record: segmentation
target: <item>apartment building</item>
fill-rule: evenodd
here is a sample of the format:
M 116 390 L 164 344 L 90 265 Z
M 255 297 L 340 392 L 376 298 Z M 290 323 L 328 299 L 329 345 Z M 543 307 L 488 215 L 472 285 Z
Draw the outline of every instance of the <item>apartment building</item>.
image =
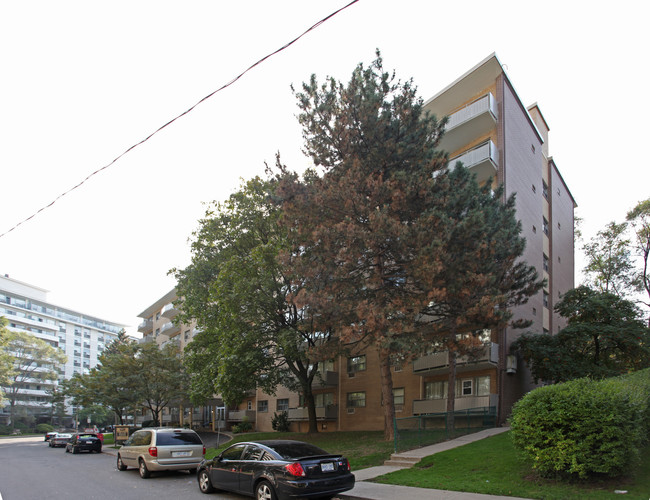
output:
M 491 180 L 493 186 L 503 185 L 505 198 L 516 192 L 516 210 L 527 245 L 522 259 L 537 268 L 539 275 L 546 279 L 547 286 L 527 303 L 513 310 L 514 318 L 531 320 L 530 332 L 553 334 L 565 326 L 565 322 L 552 308 L 563 294 L 574 287 L 574 211 L 576 204 L 549 151 L 549 127 L 538 105 L 524 106 L 496 55 L 492 54 L 424 103 L 425 109 L 440 118 L 447 115 L 449 119 L 440 147 L 449 153 L 451 167 L 459 161 L 474 173 L 481 184 Z M 510 350 L 510 346 L 523 331 L 505 327 L 499 331 L 482 331 L 483 348 L 477 357 L 458 357 L 455 393 L 455 410 L 472 410 L 490 416 L 493 422 L 504 423 L 514 403 L 534 386 L 529 370 Z M 321 431 L 382 430 L 384 425 L 378 355 L 372 348 L 348 357 L 341 357 L 320 365 L 320 377 L 314 384 L 318 425 Z M 447 352 L 433 352 L 411 362 L 393 367 L 393 397 L 397 418 L 445 413 L 447 404 L 449 365 Z M 273 396 L 258 390 L 248 395 L 237 407 L 224 409 L 226 423 L 230 426 L 248 419 L 259 431 L 269 431 L 274 414 L 286 410 L 293 431 L 308 430 L 307 411 L 299 394 L 280 387 Z M 165 303 L 176 298 L 169 294 L 141 314 L 145 319 L 141 331 L 153 339 L 168 341 L 185 329 L 179 343 L 184 346 L 193 329 L 164 325 Z
M 48 290 L 13 279 L 5 275 L 0 277 L 0 316 L 7 318 L 9 330 L 24 331 L 47 342 L 65 353 L 68 361 L 58 368 L 59 374 L 59 381 L 70 378 L 76 373 L 86 373 L 98 363 L 98 357 L 108 345 L 114 340 L 125 325 L 108 321 L 70 309 L 51 304 L 48 300 Z M 49 415 L 50 404 L 47 391 L 59 382 L 45 383 L 30 379 L 23 381 L 17 404 L 38 417 Z M 5 406 L 0 411 L 0 423 L 5 423 L 9 417 L 9 407 Z
M 195 322 L 188 324 L 177 324 L 172 320 L 180 313 L 173 303 L 177 298 L 176 290 L 172 289 L 142 311 L 138 316 L 142 321 L 138 327 L 138 331 L 143 335 L 139 342 L 144 343 L 154 342 L 160 347 L 170 344 L 176 345 L 182 352 L 192 340 L 197 331 Z M 223 402 L 217 396 L 202 406 L 194 407 L 188 399 L 176 405 L 163 410 L 161 425 L 177 425 L 190 424 L 194 427 L 212 427 L 214 421 L 216 426 L 225 427 Z M 148 410 L 142 410 L 140 415 L 136 416 L 136 423 L 141 423 L 152 418 Z
M 531 320 L 530 332 L 556 334 L 566 323 L 552 308 L 563 294 L 574 287 L 574 211 L 576 204 L 549 151 L 549 127 L 538 105 L 524 106 L 497 56 L 492 54 L 424 103 L 425 109 L 440 118 L 447 115 L 449 119 L 440 147 L 449 153 L 451 167 L 458 161 L 475 173 L 480 184 L 492 180 L 493 187 L 503 184 L 505 198 L 516 192 L 516 210 L 527 245 L 522 259 L 537 268 L 539 275 L 546 279 L 548 285 L 527 303 L 513 310 L 514 318 Z M 502 424 L 506 420 L 514 403 L 534 386 L 529 369 L 510 352 L 510 346 L 523 331 L 510 328 L 483 332 L 484 348 L 477 358 L 458 358 L 454 405 L 457 410 L 484 410 Z M 352 357 L 333 360 L 322 370 L 323 376 L 314 389 L 320 430 L 381 430 L 384 426 L 377 352 L 369 349 Z M 403 366 L 393 367 L 393 395 L 397 418 L 445 413 L 447 404 L 449 365 L 447 352 L 435 352 Z M 227 414 L 230 421 L 240 421 L 245 415 L 261 431 L 271 430 L 270 421 L 275 411 L 286 410 L 295 430 L 307 430 L 307 414 L 299 395 L 280 390 L 273 398 L 259 391 Z

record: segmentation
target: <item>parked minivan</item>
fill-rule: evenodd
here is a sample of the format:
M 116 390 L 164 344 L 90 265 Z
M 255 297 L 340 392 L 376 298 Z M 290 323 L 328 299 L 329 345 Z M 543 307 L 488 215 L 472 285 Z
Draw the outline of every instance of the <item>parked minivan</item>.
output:
M 141 429 L 132 434 L 119 450 L 117 456 L 117 469 L 123 471 L 130 467 L 138 467 L 141 478 L 149 478 L 152 471 L 173 470 L 188 470 L 191 474 L 195 473 L 205 454 L 206 449 L 201 439 L 195 431 L 188 429 L 167 427 Z

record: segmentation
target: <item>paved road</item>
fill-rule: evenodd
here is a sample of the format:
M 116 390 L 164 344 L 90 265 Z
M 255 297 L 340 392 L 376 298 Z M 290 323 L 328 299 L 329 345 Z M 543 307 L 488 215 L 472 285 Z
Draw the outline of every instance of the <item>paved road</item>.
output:
M 215 499 L 242 500 L 246 498 L 237 495 L 216 493 L 208 496 L 202 494 L 198 488 L 196 478 L 183 471 L 156 473 L 150 479 L 142 480 L 136 469 L 130 469 L 124 472 L 117 471 L 115 464 L 115 456 L 108 454 L 83 453 L 75 455 L 65 452 L 63 448 L 50 448 L 41 436 L 30 438 L 10 438 L 0 439 L 0 500 L 60 500 L 74 498 L 88 500 L 126 500 L 203 499 Z

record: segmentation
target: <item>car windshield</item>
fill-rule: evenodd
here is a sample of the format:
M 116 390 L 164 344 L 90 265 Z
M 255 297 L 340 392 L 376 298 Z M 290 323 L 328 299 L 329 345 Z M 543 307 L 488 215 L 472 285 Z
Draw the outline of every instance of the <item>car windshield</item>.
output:
M 314 456 L 329 455 L 327 452 L 309 443 L 297 442 L 289 442 L 264 443 L 273 450 L 285 459 L 294 459 L 303 457 Z
M 192 432 L 166 433 L 158 433 L 156 439 L 156 446 L 167 445 L 201 445 L 203 444 L 199 436 Z

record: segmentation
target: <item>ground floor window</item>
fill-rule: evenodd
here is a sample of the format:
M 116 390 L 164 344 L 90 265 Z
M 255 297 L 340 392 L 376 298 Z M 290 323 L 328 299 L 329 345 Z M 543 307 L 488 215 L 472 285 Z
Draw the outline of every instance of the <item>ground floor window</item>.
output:
M 357 408 L 366 406 L 366 392 L 352 392 L 347 394 L 347 408 Z
M 286 399 L 278 399 L 277 402 L 277 410 L 280 411 L 285 411 L 289 409 L 289 400 L 288 398 Z
M 268 400 L 259 400 L 258 403 L 257 411 L 260 412 L 268 412 Z

